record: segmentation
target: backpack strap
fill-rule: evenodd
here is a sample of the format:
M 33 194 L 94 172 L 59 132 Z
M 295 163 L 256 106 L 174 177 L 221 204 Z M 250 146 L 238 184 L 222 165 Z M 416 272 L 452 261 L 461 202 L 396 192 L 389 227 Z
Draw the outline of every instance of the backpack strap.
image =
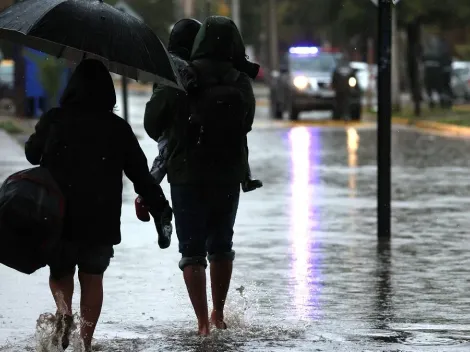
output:
M 235 68 L 231 68 L 228 73 L 221 79 L 220 83 L 231 85 L 232 85 L 235 83 L 236 83 L 240 76 L 241 72 L 235 69 Z
M 196 79 L 197 83 L 197 88 L 202 90 L 209 87 L 217 85 L 232 85 L 239 79 L 241 72 L 235 69 L 236 68 L 231 68 L 225 75 L 221 76 L 215 76 L 209 75 L 202 77 L 199 70 L 192 62 L 188 62 L 188 67 L 192 72 Z

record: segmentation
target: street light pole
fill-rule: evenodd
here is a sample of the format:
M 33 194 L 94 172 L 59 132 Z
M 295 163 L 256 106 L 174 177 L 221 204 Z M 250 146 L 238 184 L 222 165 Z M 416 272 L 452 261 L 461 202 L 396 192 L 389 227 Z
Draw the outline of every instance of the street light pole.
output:
M 17 116 L 25 117 L 26 113 L 26 109 L 25 105 L 26 97 L 25 90 L 26 86 L 25 82 L 26 78 L 26 66 L 25 59 L 23 55 L 23 46 L 15 43 L 13 47 L 14 47 L 14 52 L 13 57 L 15 65 L 14 68 L 14 99 L 16 117 Z M 18 2 L 18 0 L 14 0 L 13 3 L 14 4 Z M 34 114 L 34 110 L 30 113 Z
M 242 31 L 241 25 L 240 14 L 240 0 L 232 0 L 231 3 L 231 8 L 232 18 L 237 27 L 240 32 Z
M 379 0 L 378 5 L 378 24 L 379 28 L 378 45 L 378 96 L 377 137 L 377 166 L 378 170 L 377 187 L 377 206 L 378 236 L 379 240 L 389 240 L 391 237 L 391 107 L 391 54 L 392 32 L 392 4 L 391 0 Z
M 206 0 L 205 3 L 205 16 L 207 17 L 211 16 L 211 0 Z
M 269 0 L 268 7 L 269 25 L 270 47 L 270 65 L 271 65 L 270 69 L 271 71 L 280 69 L 278 64 L 279 58 L 278 41 L 277 10 L 277 0 Z
M 401 108 L 401 97 L 400 84 L 399 51 L 399 36 L 397 27 L 396 6 L 392 6 L 392 12 L 391 16 L 392 28 L 391 34 L 392 38 L 391 49 L 391 74 L 392 78 L 391 82 L 392 96 L 392 111 L 399 111 Z

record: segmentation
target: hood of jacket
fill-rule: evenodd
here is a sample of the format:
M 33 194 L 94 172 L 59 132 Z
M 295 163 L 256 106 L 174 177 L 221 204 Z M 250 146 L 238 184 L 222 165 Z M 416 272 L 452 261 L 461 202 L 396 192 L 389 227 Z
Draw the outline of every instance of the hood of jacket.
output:
M 60 102 L 60 107 L 73 107 L 80 110 L 113 111 L 116 104 L 116 95 L 113 81 L 109 72 L 105 65 L 100 61 L 92 59 L 86 59 L 79 64 L 74 71 L 61 97 Z
M 236 69 L 245 73 L 253 79 L 257 76 L 259 69 L 259 65 L 248 61 L 245 52 L 245 45 L 242 36 L 234 22 L 230 18 L 222 16 L 209 16 L 203 23 L 195 39 L 191 56 L 191 61 L 202 60 L 210 60 L 222 62 L 230 62 Z
M 201 22 L 194 19 L 181 19 L 174 25 L 169 38 L 168 50 L 171 54 L 175 55 L 184 60 L 189 60 L 191 53 L 194 41 L 201 27 Z

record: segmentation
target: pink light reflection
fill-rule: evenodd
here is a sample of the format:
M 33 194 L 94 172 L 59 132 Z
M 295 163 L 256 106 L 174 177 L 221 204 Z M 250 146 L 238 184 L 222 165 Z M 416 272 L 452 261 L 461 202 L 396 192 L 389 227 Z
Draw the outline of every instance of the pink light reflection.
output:
M 316 245 L 314 238 L 314 234 L 311 228 L 316 219 L 310 219 L 310 214 L 315 214 L 316 212 L 311 212 L 312 202 L 312 187 L 309 185 L 316 182 L 311 178 L 316 178 L 312 168 L 310 148 L 317 147 L 317 141 L 311 140 L 317 136 L 312 136 L 306 127 L 296 127 L 291 130 L 289 134 L 289 138 L 291 146 L 291 185 L 292 189 L 291 208 L 291 225 L 292 255 L 292 264 L 294 283 L 294 302 L 298 316 L 301 318 L 317 316 L 318 296 L 317 292 L 318 290 L 317 283 L 319 279 L 316 270 L 317 266 L 316 262 L 320 258 L 315 258 L 313 252 Z

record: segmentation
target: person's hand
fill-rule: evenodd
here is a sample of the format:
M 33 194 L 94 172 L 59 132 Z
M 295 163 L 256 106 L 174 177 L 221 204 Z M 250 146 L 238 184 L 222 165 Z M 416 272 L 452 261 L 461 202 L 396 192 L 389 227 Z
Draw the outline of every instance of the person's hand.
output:
M 166 202 L 166 205 L 161 213 L 154 217 L 155 224 L 158 235 L 158 243 L 161 249 L 165 249 L 169 247 L 171 243 L 171 238 L 173 230 L 172 224 L 171 222 L 173 218 L 173 212 L 168 202 Z

